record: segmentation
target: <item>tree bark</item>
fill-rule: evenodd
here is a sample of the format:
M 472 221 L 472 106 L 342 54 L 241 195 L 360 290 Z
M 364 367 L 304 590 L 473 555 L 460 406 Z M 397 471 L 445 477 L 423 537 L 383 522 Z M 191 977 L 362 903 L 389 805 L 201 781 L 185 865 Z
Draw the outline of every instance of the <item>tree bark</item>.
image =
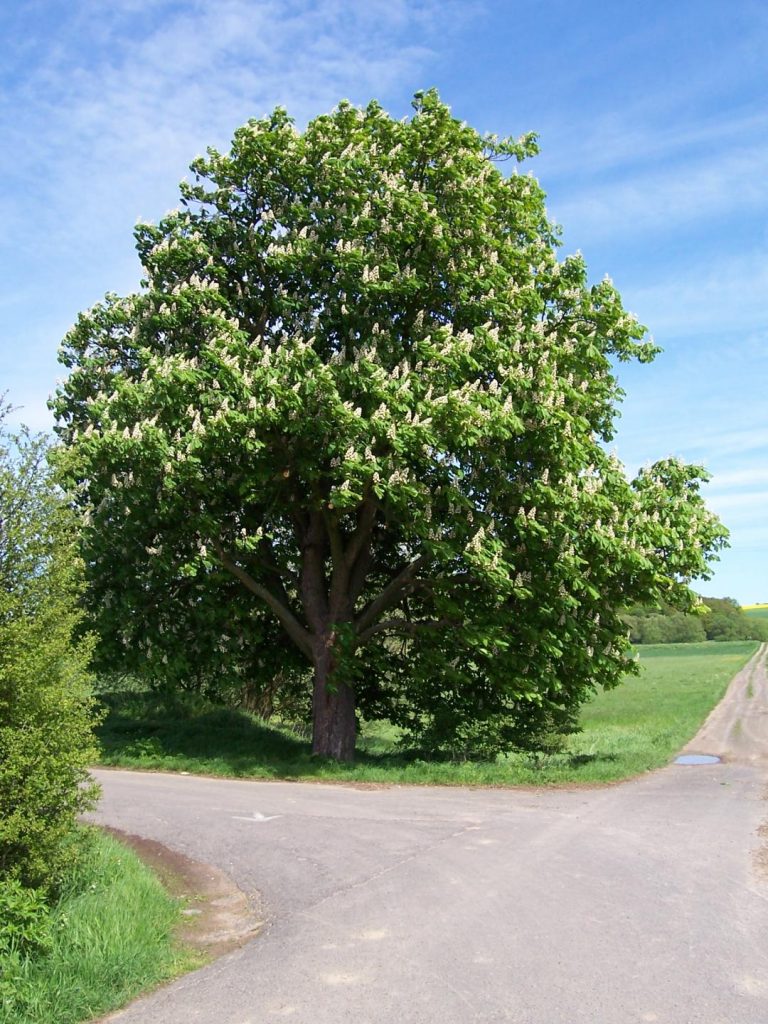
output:
M 315 670 L 313 690 L 313 730 L 312 751 L 314 755 L 331 758 L 348 763 L 354 761 L 356 735 L 355 696 L 352 688 L 340 680 L 334 678 L 333 636 L 319 638 L 315 650 Z

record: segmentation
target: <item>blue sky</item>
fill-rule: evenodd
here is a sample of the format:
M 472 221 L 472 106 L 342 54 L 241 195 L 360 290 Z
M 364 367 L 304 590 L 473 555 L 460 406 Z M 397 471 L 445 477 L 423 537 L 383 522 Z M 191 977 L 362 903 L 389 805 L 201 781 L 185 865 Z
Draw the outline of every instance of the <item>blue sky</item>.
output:
M 4 42 L 0 60 L 1 182 L 0 387 L 19 408 L 15 418 L 43 430 L 51 425 L 45 402 L 60 373 L 55 349 L 77 313 L 110 291 L 129 292 L 139 281 L 131 230 L 137 218 L 156 219 L 176 203 L 176 187 L 192 158 L 210 144 L 225 148 L 236 126 L 281 104 L 301 123 L 345 97 L 361 104 L 375 96 L 397 117 L 408 113 L 412 92 L 435 84 L 456 115 L 482 130 L 517 135 L 533 129 L 540 134 L 542 154 L 530 165 L 548 193 L 549 214 L 563 226 L 564 251 L 582 249 L 594 279 L 610 273 L 626 301 L 665 350 L 655 363 L 621 370 L 626 395 L 616 448 L 630 470 L 670 453 L 707 465 L 713 475 L 707 499 L 732 530 L 732 544 L 703 593 L 736 597 L 742 604 L 768 600 L 768 218 L 768 4 L 743 0 L 617 0 L 613 3 L 548 0 L 457 2 L 453 0 L 207 0 L 30 0 L 4 9 Z

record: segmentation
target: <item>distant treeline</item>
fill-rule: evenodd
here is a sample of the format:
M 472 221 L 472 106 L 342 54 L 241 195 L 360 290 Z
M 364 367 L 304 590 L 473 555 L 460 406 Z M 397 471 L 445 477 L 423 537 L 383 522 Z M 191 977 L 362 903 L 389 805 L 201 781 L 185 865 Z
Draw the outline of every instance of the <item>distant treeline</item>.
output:
M 656 607 L 630 606 L 623 616 L 629 628 L 632 642 L 638 644 L 676 643 L 685 642 L 744 640 L 768 641 L 768 620 L 748 615 L 733 598 L 703 598 L 703 606 L 699 613 L 684 613 L 669 606 Z

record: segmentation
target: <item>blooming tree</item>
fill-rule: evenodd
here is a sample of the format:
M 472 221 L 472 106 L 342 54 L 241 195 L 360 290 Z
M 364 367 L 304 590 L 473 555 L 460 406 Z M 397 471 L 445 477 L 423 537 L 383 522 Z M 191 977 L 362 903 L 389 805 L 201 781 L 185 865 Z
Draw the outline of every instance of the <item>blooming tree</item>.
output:
M 299 133 L 283 110 L 239 128 L 227 155 L 213 150 L 193 163 L 194 181 L 181 185 L 181 208 L 135 231 L 145 276 L 139 294 L 107 299 L 81 316 L 63 344 L 62 359 L 71 372 L 54 399 L 66 473 L 84 510 L 84 542 L 101 634 L 170 676 L 221 663 L 245 674 L 296 673 L 296 659 L 312 668 L 313 750 L 346 761 L 354 754 L 356 709 L 397 722 L 429 749 L 494 751 L 527 741 L 548 723 L 563 724 L 597 684 L 614 685 L 631 664 L 620 609 L 630 601 L 692 603 L 687 583 L 705 572 L 725 533 L 699 497 L 703 470 L 667 459 L 630 480 L 607 449 L 620 396 L 614 360 L 650 360 L 656 352 L 608 280 L 590 287 L 581 256 L 557 259 L 557 233 L 546 218 L 543 191 L 515 165 L 537 151 L 533 136 L 501 141 L 458 122 L 433 92 L 415 96 L 413 117 L 396 122 L 376 102 L 361 110 L 346 102 Z

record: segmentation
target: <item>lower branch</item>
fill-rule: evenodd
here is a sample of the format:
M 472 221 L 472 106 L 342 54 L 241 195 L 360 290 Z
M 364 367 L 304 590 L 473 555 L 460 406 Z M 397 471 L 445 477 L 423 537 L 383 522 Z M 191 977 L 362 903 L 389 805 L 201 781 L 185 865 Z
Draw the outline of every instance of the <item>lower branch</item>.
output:
M 418 571 L 428 560 L 428 556 L 421 555 L 402 569 L 387 585 L 381 593 L 366 606 L 355 621 L 355 628 L 359 636 L 375 623 L 379 616 L 397 604 L 404 591 L 412 584 L 414 577 Z
M 404 619 L 396 618 L 382 621 L 366 629 L 358 635 L 358 643 L 363 644 L 376 634 L 388 632 L 410 635 L 415 635 L 423 631 L 429 631 L 441 629 L 457 625 L 456 619 L 425 620 L 420 622 L 414 622 Z
M 214 547 L 223 566 L 228 571 L 253 593 L 265 601 L 272 610 L 285 629 L 288 635 L 307 658 L 312 659 L 312 647 L 310 635 L 287 606 L 282 603 L 275 595 L 251 576 L 248 572 L 238 565 L 224 549 L 215 541 Z

